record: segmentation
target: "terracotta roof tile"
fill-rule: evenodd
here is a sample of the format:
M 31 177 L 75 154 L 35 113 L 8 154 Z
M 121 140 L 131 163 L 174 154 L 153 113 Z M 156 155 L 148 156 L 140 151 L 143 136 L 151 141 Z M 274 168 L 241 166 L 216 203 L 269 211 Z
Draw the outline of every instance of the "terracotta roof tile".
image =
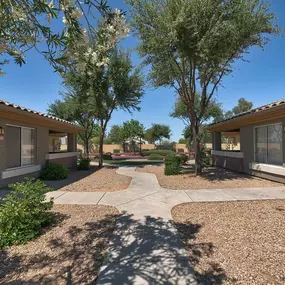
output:
M 78 127 L 81 127 L 76 124 L 59 118 L 43 113 L 30 109 L 17 105 L 13 103 L 8 102 L 0 99 L 0 104 L 5 105 L 9 107 L 13 107 L 13 108 L 21 110 L 27 112 L 31 113 L 44 117 L 58 121 L 64 123 Z

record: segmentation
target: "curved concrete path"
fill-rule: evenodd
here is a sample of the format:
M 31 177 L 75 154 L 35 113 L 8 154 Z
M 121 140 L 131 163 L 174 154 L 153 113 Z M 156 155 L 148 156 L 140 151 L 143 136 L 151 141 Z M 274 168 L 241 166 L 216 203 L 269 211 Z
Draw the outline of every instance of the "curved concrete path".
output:
M 285 187 L 236 189 L 196 190 L 169 190 L 161 188 L 155 175 L 147 173 L 136 172 L 136 167 L 119 167 L 117 173 L 133 177 L 129 189 L 116 192 L 63 192 L 57 191 L 48 193 L 47 197 L 54 197 L 55 204 L 93 204 L 112 205 L 121 211 L 108 251 L 108 256 L 96 283 L 98 285 L 132 285 L 159 284 L 164 285 L 197 284 L 193 269 L 189 263 L 188 258 L 172 220 L 171 213 L 172 207 L 178 204 L 188 202 L 204 202 L 271 199 L 285 199 Z

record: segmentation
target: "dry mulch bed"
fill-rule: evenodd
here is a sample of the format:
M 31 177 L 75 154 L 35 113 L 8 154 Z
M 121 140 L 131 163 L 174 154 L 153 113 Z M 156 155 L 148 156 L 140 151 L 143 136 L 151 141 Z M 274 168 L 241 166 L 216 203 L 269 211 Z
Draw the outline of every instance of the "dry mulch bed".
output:
M 110 206 L 95 205 L 54 205 L 53 210 L 56 214 L 59 222 L 56 226 L 48 229 L 34 241 L 31 241 L 24 245 L 13 246 L 0 250 L 0 284 L 25 284 L 29 285 L 38 284 L 64 285 L 69 284 L 93 284 L 96 279 L 104 258 L 108 239 L 111 235 L 113 231 L 115 223 L 115 215 L 119 214 L 116 209 Z
M 172 209 L 172 214 L 182 238 L 186 244 L 189 252 L 190 260 L 194 266 L 194 269 L 199 281 L 203 284 L 278 284 L 285 285 L 285 201 L 280 200 L 270 201 L 264 201 L 209 203 L 189 203 L 178 205 Z
M 127 189 L 131 181 L 131 177 L 126 176 L 122 175 L 116 173 L 117 168 L 113 167 L 105 167 L 101 169 L 97 167 L 93 167 L 87 171 L 76 171 L 70 172 L 68 178 L 64 180 L 58 181 L 45 181 L 47 184 L 57 190 L 63 191 L 78 192 L 110 192 L 122 190 Z
M 279 183 L 244 174 L 233 172 L 226 169 L 218 168 L 213 167 L 205 169 L 202 176 L 194 176 L 192 166 L 186 167 L 183 168 L 184 173 L 179 175 L 166 176 L 164 173 L 164 165 L 160 166 L 146 166 L 138 168 L 137 167 L 137 171 L 142 172 L 146 172 L 155 174 L 161 187 L 176 190 L 201 189 L 212 189 L 235 188 L 245 188 L 262 187 L 266 187 L 283 186 L 284 184 Z

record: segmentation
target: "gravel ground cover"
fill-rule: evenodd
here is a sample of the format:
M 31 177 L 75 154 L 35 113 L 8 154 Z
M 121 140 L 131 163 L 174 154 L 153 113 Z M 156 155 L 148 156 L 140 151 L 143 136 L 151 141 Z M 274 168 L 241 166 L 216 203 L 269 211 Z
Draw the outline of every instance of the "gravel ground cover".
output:
M 205 169 L 201 177 L 193 175 L 191 166 L 183 168 L 184 173 L 179 175 L 169 176 L 164 175 L 164 165 L 161 166 L 145 166 L 136 169 L 140 172 L 145 172 L 152 173 L 156 175 L 160 185 L 165 188 L 176 190 L 199 189 L 243 188 L 264 187 L 269 187 L 280 186 L 285 185 L 256 177 L 238 173 L 230 171 L 225 169 L 212 167 Z
M 250 285 L 276 284 L 285 285 L 285 201 L 277 200 L 272 200 L 268 201 L 226 202 L 220 203 L 189 203 L 178 205 L 172 209 L 172 214 L 181 236 L 187 247 L 190 261 L 194 265 L 194 269 L 198 279 L 203 284 L 252 284 Z
M 85 171 L 76 171 L 70 172 L 68 178 L 64 180 L 54 181 L 45 181 L 46 184 L 57 190 L 63 191 L 78 192 L 111 192 L 120 190 L 127 189 L 131 181 L 131 177 L 126 176 L 122 175 L 116 173 L 117 168 L 111 167 L 105 167 L 99 170 L 98 167 L 92 167 L 91 170 Z
M 118 213 L 117 209 L 110 206 L 95 205 L 55 205 L 52 211 L 56 213 L 59 222 L 56 226 L 45 230 L 45 232 L 35 240 L 23 245 L 9 247 L 0 251 L 0 284 L 11 284 L 16 285 L 21 284 L 34 285 L 43 284 L 47 285 L 86 284 L 93 284 L 96 279 L 104 258 L 108 239 L 111 235 L 115 224 L 115 217 Z

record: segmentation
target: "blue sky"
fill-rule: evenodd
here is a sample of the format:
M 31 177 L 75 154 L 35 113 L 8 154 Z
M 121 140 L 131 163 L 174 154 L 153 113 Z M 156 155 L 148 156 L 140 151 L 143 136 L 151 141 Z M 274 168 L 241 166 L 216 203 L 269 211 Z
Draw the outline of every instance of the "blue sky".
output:
M 225 110 L 231 109 L 237 102 L 240 97 L 245 97 L 246 99 L 254 102 L 254 106 L 265 104 L 285 97 L 285 37 L 274 37 L 264 50 L 256 48 L 251 49 L 246 58 L 250 62 L 236 62 L 234 73 L 223 80 L 223 85 L 216 94 L 217 100 L 222 103 Z M 60 76 L 54 72 L 52 67 L 36 51 L 32 51 L 27 56 L 27 64 L 22 67 L 20 67 L 12 63 L 3 67 L 7 75 L 0 77 L 0 98 L 38 111 L 45 112 L 49 104 L 60 97 L 58 94 L 62 89 Z M 181 137 L 181 133 L 184 127 L 183 123 L 178 120 L 168 117 L 175 101 L 175 92 L 171 89 L 161 88 L 157 89 L 151 88 L 146 88 L 144 97 L 141 106 L 141 112 L 136 112 L 131 115 L 127 112 L 119 111 L 115 112 L 109 125 L 119 124 L 132 118 L 136 119 L 143 123 L 146 127 L 150 127 L 152 123 L 159 123 L 168 124 L 172 131 L 172 139 L 177 140 Z M 271 9 L 277 16 L 279 26 L 285 29 L 285 0 L 271 0 L 272 5 Z M 123 46 L 132 50 L 136 47 L 137 39 L 130 37 L 123 42 Z M 111 6 L 126 10 L 127 8 L 121 0 L 114 0 L 109 2 Z M 133 50 L 132 58 L 135 65 L 139 64 L 140 60 Z

